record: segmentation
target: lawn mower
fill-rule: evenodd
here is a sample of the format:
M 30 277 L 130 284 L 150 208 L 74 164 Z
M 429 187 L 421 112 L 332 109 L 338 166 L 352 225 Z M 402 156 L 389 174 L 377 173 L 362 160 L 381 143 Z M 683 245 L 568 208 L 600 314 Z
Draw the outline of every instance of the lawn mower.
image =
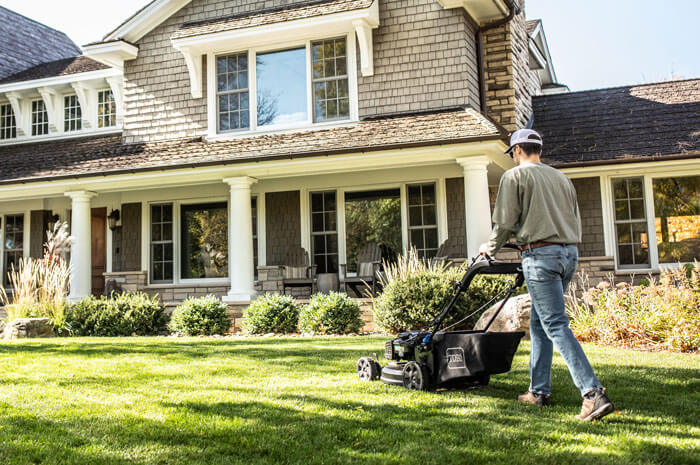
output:
M 385 343 L 385 358 L 390 362 L 383 368 L 375 357 L 361 357 L 357 363 L 357 373 L 360 379 L 367 381 L 379 379 L 386 384 L 402 386 L 412 390 L 459 389 L 482 387 L 488 385 L 491 375 L 504 373 L 510 370 L 513 357 L 525 332 L 487 332 L 507 301 L 522 286 L 524 279 L 520 263 L 500 262 L 481 255 L 474 258 L 460 281 L 454 283 L 454 291 L 437 316 L 424 330 L 405 332 Z M 456 323 L 438 330 L 457 302 L 461 294 L 467 290 L 475 277 L 480 274 L 497 275 L 515 275 L 514 282 L 496 295 L 488 302 Z M 504 295 L 503 300 L 482 330 L 448 331 L 491 305 Z M 507 248 L 518 248 L 514 245 L 506 244 Z

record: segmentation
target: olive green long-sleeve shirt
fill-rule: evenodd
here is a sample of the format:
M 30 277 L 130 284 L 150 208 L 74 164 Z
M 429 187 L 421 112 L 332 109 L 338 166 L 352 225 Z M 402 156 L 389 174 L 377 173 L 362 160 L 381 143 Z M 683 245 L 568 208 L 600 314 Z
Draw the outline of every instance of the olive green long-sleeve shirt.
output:
M 525 162 L 520 165 L 505 172 L 500 180 L 499 189 L 492 219 L 494 224 L 488 244 L 488 254 L 493 257 L 513 233 L 519 246 L 541 241 L 566 244 L 576 244 L 581 242 L 581 223 L 575 188 L 569 178 L 559 171 L 542 163 Z

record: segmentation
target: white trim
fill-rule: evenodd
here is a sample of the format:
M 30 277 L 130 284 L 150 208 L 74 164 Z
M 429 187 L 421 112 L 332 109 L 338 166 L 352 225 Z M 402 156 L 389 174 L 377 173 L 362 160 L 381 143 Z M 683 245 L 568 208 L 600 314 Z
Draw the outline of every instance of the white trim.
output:
M 105 43 L 101 43 L 83 46 L 83 51 L 84 55 L 119 71 L 123 71 L 123 67 L 124 61 L 133 60 L 138 56 L 138 48 L 130 43 L 121 40 Z
M 509 7 L 501 0 L 436 0 L 446 9 L 457 8 L 462 7 L 469 13 L 471 17 L 481 24 L 492 21 L 501 19 L 509 14 Z
M 68 139 L 90 136 L 96 136 L 122 133 L 122 128 L 117 126 L 110 126 L 110 127 L 98 129 L 83 129 L 76 131 L 61 131 L 59 134 L 50 132 L 46 135 L 34 136 L 25 136 L 12 139 L 7 139 L 0 141 L 0 146 L 7 146 L 31 143 L 35 143 Z
M 266 226 L 265 207 L 266 193 L 261 193 L 251 194 L 256 198 L 257 218 L 257 229 L 258 251 L 258 266 L 266 266 Z
M 307 252 L 309 255 L 309 264 L 313 263 L 313 260 L 311 246 L 311 223 L 310 198 L 311 191 L 303 186 L 299 191 L 300 193 L 300 223 L 301 245 Z M 337 206 L 337 198 L 336 200 L 336 208 Z
M 400 208 L 401 216 L 400 220 L 401 224 L 402 252 L 403 256 L 407 254 L 409 249 L 409 236 L 410 234 L 408 220 L 408 207 L 407 184 L 403 182 L 400 186 Z
M 145 7 L 123 23 L 116 29 L 104 37 L 103 41 L 109 41 L 123 38 L 131 42 L 136 42 L 191 1 L 192 0 L 156 0 Z
M 448 238 L 448 225 L 447 210 L 446 187 L 446 182 L 445 177 L 441 177 L 436 182 L 436 207 L 438 231 L 438 249 Z
M 4 93 L 22 91 L 34 89 L 41 87 L 52 87 L 64 85 L 70 85 L 74 83 L 104 79 L 111 77 L 122 77 L 123 73 L 118 69 L 109 68 L 105 69 L 92 71 L 32 80 L 28 80 L 0 85 L 0 93 Z

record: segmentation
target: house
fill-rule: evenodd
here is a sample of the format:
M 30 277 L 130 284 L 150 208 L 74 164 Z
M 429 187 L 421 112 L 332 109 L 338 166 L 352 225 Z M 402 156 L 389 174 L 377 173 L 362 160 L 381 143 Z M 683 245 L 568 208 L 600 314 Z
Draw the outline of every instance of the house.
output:
M 0 213 L 3 235 L 0 269 L 3 275 L 18 257 L 40 255 L 45 230 L 57 220 L 69 220 L 75 241 L 72 250 L 71 299 L 103 293 L 107 283 L 161 295 L 166 303 L 213 292 L 232 305 L 244 305 L 260 292 L 280 290 L 279 265 L 285 265 L 289 252 L 303 247 L 318 273 L 357 272 L 357 257 L 368 244 L 377 244 L 387 257 L 414 247 L 425 258 L 447 250 L 452 258 L 473 256 L 490 233 L 490 212 L 500 176 L 514 164 L 505 153 L 509 131 L 531 124 L 545 133 L 547 161 L 572 176 L 579 193 L 585 232 L 581 263 L 591 274 L 647 272 L 677 256 L 681 261 L 698 257 L 697 202 L 699 81 L 574 94 L 557 81 L 541 21 L 526 21 L 522 4 L 504 0 L 323 0 L 247 2 L 214 0 L 153 0 L 100 41 L 83 47 L 83 55 L 31 64 L 0 79 Z M 655 194 L 663 190 L 663 201 L 655 207 Z M 640 199 L 645 217 L 637 217 Z M 667 175 L 683 181 L 669 184 Z

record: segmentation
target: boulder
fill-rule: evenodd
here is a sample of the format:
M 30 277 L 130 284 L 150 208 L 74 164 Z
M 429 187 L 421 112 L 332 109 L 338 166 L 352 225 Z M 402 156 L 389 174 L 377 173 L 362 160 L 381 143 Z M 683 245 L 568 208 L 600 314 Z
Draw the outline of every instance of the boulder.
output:
M 3 334 L 3 339 L 39 338 L 54 337 L 53 325 L 51 319 L 47 318 L 18 318 L 9 323 L 5 328 Z
M 529 340 L 529 325 L 531 305 L 531 299 L 529 294 L 523 294 L 510 299 L 498 315 L 490 327 L 488 331 L 499 332 L 525 331 L 525 338 Z M 483 329 L 502 302 L 501 300 L 484 313 L 475 325 L 475 329 Z

